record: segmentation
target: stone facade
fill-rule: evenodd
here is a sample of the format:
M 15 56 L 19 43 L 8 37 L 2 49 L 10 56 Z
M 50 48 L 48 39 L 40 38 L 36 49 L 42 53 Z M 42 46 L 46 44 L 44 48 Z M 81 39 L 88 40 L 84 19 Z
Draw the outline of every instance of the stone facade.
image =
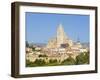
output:
M 75 43 L 70 39 L 69 39 L 68 35 L 67 37 L 64 31 L 63 26 L 60 24 L 57 29 L 57 33 L 56 37 L 50 40 L 49 41 L 46 47 L 48 49 L 48 53 L 53 55 L 54 53 L 59 55 L 60 54 L 70 56 L 74 58 L 76 58 L 76 56 L 77 56 L 82 52 L 87 52 L 88 50 L 87 49 L 83 49 L 83 48 L 80 42 L 79 41 Z M 67 57 L 65 56 L 63 56 L 63 59 Z
M 49 41 L 47 45 L 47 48 L 54 48 L 67 47 L 72 47 L 74 45 L 72 40 L 68 38 L 68 35 L 67 37 L 64 31 L 63 26 L 60 24 L 57 29 L 57 33 L 56 37 L 50 40 Z M 78 44 L 78 47 L 80 45 L 81 47 L 81 44 Z

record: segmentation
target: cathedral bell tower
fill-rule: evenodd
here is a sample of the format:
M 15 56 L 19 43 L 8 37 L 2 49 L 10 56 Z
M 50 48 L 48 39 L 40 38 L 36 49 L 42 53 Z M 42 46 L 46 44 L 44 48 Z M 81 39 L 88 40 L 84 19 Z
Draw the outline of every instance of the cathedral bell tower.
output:
M 57 47 L 60 47 L 62 43 L 63 45 L 65 43 L 67 38 L 63 29 L 63 27 L 60 23 L 57 29 Z
M 57 29 L 56 37 L 50 40 L 49 41 L 47 45 L 47 48 L 56 48 L 65 47 L 63 48 L 68 47 L 73 45 L 72 39 L 71 41 L 68 37 L 67 37 L 65 33 L 62 25 L 60 23 Z

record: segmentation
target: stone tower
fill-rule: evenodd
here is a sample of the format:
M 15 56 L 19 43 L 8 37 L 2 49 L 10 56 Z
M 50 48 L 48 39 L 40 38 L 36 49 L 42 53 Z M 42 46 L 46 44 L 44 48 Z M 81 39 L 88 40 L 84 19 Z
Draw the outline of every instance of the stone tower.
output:
M 73 41 L 68 38 L 65 33 L 63 28 L 62 24 L 59 24 L 58 28 L 57 29 L 56 37 L 52 39 L 49 40 L 47 46 L 47 48 L 59 48 L 63 46 L 69 47 L 73 45 Z
M 60 24 L 57 29 L 57 47 L 60 47 L 62 43 L 63 45 L 65 43 L 67 38 L 64 31 L 62 24 Z

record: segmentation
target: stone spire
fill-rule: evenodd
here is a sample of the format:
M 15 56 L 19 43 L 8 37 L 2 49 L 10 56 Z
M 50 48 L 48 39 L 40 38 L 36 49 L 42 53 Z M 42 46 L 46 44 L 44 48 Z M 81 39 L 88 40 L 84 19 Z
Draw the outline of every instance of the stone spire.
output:
M 66 37 L 62 24 L 59 24 L 58 28 L 57 29 L 57 47 L 60 47 L 61 44 L 65 44 L 64 43 L 66 39 Z
M 61 45 L 64 45 L 68 47 L 68 46 L 72 46 L 73 45 L 73 41 L 68 38 L 65 33 L 63 28 L 62 24 L 59 24 L 57 30 L 57 32 L 56 37 L 50 40 L 47 45 L 47 48 L 58 48 L 63 46 Z

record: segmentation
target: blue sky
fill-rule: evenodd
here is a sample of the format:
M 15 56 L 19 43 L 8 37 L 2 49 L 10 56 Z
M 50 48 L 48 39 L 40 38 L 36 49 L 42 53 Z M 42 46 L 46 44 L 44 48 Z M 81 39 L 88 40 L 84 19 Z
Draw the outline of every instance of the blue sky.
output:
M 59 24 L 62 24 L 65 32 L 68 37 L 74 41 L 77 41 L 78 37 L 81 43 L 82 42 L 89 42 L 89 15 L 82 15 L 66 14 L 58 14 L 42 13 L 36 13 L 26 12 L 25 19 L 26 17 L 25 21 L 26 19 L 26 41 L 36 43 L 47 43 L 49 39 L 50 39 L 56 36 L 56 34 L 57 28 Z

